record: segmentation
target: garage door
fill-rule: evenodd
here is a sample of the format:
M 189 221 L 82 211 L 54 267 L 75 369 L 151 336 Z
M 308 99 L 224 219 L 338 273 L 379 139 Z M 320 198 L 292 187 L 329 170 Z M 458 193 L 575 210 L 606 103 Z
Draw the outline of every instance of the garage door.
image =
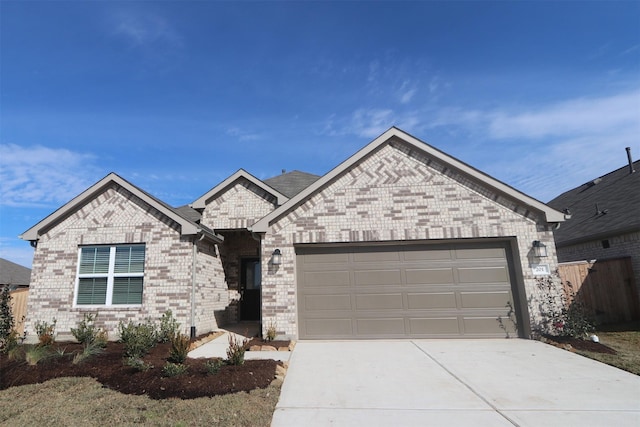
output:
M 508 321 L 508 305 L 514 306 L 506 243 L 468 245 L 453 244 L 440 246 L 418 245 L 367 247 L 297 247 L 297 264 L 299 335 L 301 339 L 441 338 L 454 337 L 505 337 L 505 331 L 500 327 L 499 316 L 503 319 L 502 324 L 514 333 L 513 322 Z

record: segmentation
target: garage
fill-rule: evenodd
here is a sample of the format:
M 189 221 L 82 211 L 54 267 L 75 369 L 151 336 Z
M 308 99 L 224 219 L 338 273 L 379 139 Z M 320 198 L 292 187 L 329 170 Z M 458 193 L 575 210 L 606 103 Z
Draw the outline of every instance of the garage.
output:
M 490 241 L 492 242 L 470 243 L 453 242 L 435 245 L 418 244 L 368 246 L 326 246 L 304 245 L 296 247 L 299 339 L 438 338 L 492 338 L 505 336 L 498 317 L 511 334 L 516 334 L 513 322 L 509 320 L 509 306 L 514 307 L 514 283 L 510 260 L 509 241 Z

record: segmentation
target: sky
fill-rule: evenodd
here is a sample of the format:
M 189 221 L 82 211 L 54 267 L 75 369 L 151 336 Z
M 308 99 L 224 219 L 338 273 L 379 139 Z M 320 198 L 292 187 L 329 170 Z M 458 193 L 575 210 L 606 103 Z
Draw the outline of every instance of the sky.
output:
M 640 158 L 640 1 L 460 1 L 366 2 L 263 1 L 259 2 L 175 1 L 0 1 L 0 257 L 30 267 L 34 249 L 18 236 L 112 171 L 175 207 L 192 202 L 241 167 L 262 180 L 293 169 L 323 175 L 393 125 L 542 202 L 627 164 L 625 147 L 631 147 L 635 159 Z

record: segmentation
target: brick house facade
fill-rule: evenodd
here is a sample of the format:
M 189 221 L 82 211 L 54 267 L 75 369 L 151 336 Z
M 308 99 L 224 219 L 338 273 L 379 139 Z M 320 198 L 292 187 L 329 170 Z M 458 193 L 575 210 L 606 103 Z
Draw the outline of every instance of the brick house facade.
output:
M 184 327 L 203 333 L 245 318 L 253 310 L 264 329 L 273 324 L 281 337 L 319 338 L 304 324 L 336 324 L 336 337 L 368 338 L 364 330 L 380 324 L 380 336 L 398 337 L 405 336 L 500 336 L 496 317 L 509 316 L 505 301 L 515 310 L 520 336 L 528 336 L 539 321 L 537 273 L 555 270 L 556 258 L 552 228 L 564 219 L 562 214 L 397 129 L 393 127 L 323 177 L 308 179 L 299 194 L 286 193 L 240 170 L 185 208 L 174 209 L 112 174 L 21 236 L 36 245 L 27 329 L 32 331 L 33 321 L 57 319 L 59 332 L 69 331 L 86 311 L 99 312 L 99 321 L 112 332 L 120 319 L 140 321 L 147 317 L 158 318 L 169 308 Z M 110 245 L 142 242 L 146 246 L 142 303 L 131 307 L 79 307 L 74 298 L 77 293 L 79 249 L 86 245 Z M 324 272 L 307 272 L 302 263 L 307 252 L 311 261 L 351 257 L 347 264 L 326 264 L 332 279 L 319 287 L 313 283 Z M 354 263 L 352 259 L 383 256 L 399 258 L 392 263 Z M 361 276 L 374 281 L 386 276 L 399 278 L 383 285 L 359 284 Z M 549 252 L 542 260 L 534 256 L 532 242 L 542 242 Z M 408 279 L 422 273 L 425 289 Z M 346 277 L 345 288 L 336 287 L 335 277 Z M 282 253 L 282 263 L 274 263 L 274 251 Z M 410 261 L 417 256 L 437 261 Z M 442 283 L 429 277 L 451 277 Z M 331 326 L 321 333 L 332 334 Z M 256 294 L 258 306 L 251 305 Z

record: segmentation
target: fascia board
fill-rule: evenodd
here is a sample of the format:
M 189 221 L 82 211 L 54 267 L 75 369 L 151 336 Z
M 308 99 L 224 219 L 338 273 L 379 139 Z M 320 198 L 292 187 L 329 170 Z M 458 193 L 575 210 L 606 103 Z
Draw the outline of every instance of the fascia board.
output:
M 102 190 L 112 182 L 116 183 L 165 215 L 176 222 L 181 225 L 181 235 L 188 235 L 197 234 L 201 229 L 194 223 L 190 222 L 162 204 L 113 172 L 105 177 L 66 204 L 19 236 L 22 240 L 33 241 L 38 240 L 40 235 L 40 231 L 47 228 L 52 225 L 61 220 Z
M 278 206 L 285 204 L 289 199 L 285 196 L 249 173 L 243 169 L 239 169 L 239 170 L 214 187 L 202 196 L 193 202 L 190 206 L 194 209 L 204 209 L 206 206 L 206 202 L 235 183 L 238 179 L 243 178 L 276 197 Z
M 487 175 L 459 160 L 452 157 L 395 127 L 392 127 L 346 160 L 333 169 L 279 208 L 262 218 L 251 227 L 251 231 L 258 233 L 266 233 L 272 222 L 303 202 L 312 194 L 339 175 L 346 171 L 366 156 L 391 139 L 395 138 L 410 144 L 418 150 L 422 151 L 504 194 L 509 197 L 513 198 L 534 209 L 543 213 L 548 223 L 564 222 L 564 214 L 551 208 L 545 204 L 524 194 L 517 190 Z

